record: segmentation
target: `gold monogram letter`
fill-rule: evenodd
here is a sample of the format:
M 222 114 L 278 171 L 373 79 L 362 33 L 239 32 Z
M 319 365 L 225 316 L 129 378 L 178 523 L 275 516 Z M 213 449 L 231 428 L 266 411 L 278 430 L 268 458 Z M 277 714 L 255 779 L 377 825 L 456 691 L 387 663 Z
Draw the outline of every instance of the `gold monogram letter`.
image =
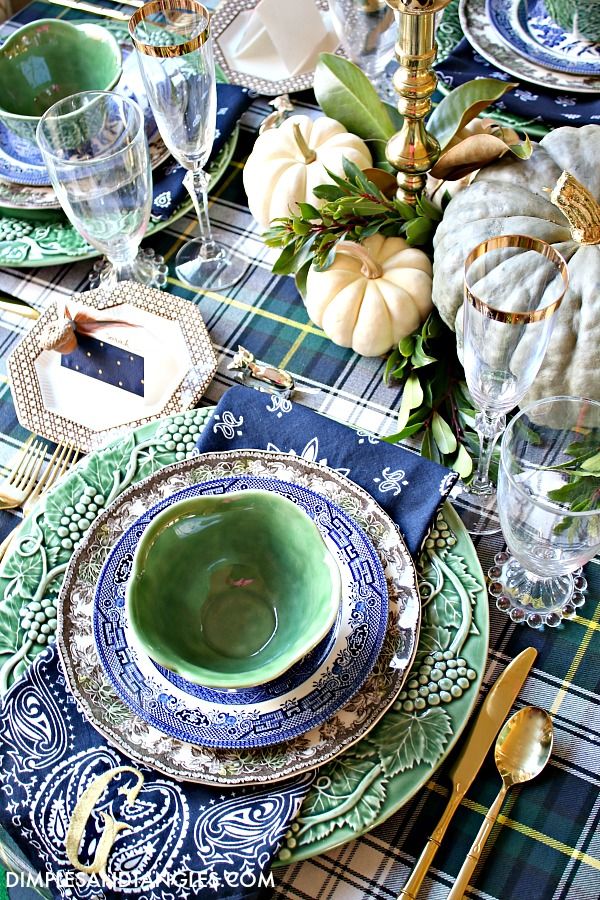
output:
M 131 767 L 124 766 L 113 768 L 96 778 L 80 797 L 72 814 L 66 840 L 66 853 L 71 864 L 80 871 L 90 874 L 99 874 L 105 871 L 109 855 L 118 832 L 131 826 L 125 823 L 117 821 L 105 812 L 101 814 L 105 822 L 105 826 L 98 844 L 94 859 L 90 865 L 83 865 L 78 858 L 80 844 L 88 821 L 94 807 L 110 782 L 120 773 L 130 772 L 137 776 L 137 783 L 131 788 L 121 787 L 118 792 L 125 795 L 129 804 L 135 802 L 144 780 L 141 772 Z

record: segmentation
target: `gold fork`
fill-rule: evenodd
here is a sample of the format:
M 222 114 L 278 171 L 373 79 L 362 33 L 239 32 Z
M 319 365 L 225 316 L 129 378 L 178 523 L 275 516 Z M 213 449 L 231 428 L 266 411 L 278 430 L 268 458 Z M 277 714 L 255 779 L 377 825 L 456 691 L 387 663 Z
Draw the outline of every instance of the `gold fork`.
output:
M 67 443 L 65 444 L 58 444 L 48 463 L 41 477 L 23 504 L 24 521 L 39 498 L 48 492 L 77 459 L 79 450 L 75 445 Z M 23 522 L 21 522 L 5 539 L 0 546 L 0 562 L 3 559 L 12 543 L 16 539 Z
M 41 441 L 35 441 L 33 434 L 24 444 L 10 473 L 0 484 L 0 509 L 9 509 L 22 506 L 36 485 L 37 477 L 43 462 L 45 446 Z

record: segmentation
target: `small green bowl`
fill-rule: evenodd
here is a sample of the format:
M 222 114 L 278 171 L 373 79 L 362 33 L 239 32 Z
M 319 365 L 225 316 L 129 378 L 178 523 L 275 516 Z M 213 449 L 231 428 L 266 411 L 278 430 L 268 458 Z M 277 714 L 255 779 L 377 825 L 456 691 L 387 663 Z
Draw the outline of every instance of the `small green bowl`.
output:
M 293 502 L 270 491 L 249 490 L 216 496 L 202 496 L 177 502 L 156 516 L 142 535 L 134 556 L 132 572 L 126 591 L 126 613 L 137 641 L 152 660 L 202 686 L 229 689 L 252 687 L 275 679 L 316 646 L 334 624 L 341 601 L 341 578 L 338 566 L 310 516 Z
M 24 26 L 9 37 L 0 49 L 0 120 L 23 139 L 36 145 L 36 127 L 43 113 L 56 102 L 75 93 L 91 90 L 109 90 L 116 85 L 121 75 L 122 67 L 121 49 L 115 37 L 102 26 L 90 23 L 73 24 L 57 19 L 41 19 Z

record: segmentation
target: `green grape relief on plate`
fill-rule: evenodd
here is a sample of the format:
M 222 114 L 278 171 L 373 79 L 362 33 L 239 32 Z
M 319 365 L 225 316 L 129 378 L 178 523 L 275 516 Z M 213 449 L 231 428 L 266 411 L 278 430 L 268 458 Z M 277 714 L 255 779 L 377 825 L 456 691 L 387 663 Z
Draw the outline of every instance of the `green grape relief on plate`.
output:
M 473 708 L 487 657 L 489 623 L 484 578 L 472 543 L 454 510 L 445 504 L 427 540 L 417 567 L 423 610 L 416 660 L 397 700 L 364 738 L 320 769 L 297 819 L 290 828 L 280 854 L 279 865 L 324 853 L 376 826 L 402 806 L 428 779 L 456 742 Z M 146 425 L 83 459 L 38 506 L 26 524 L 0 572 L 0 689 L 5 690 L 54 636 L 57 622 L 57 596 L 73 550 L 102 510 L 130 486 L 167 465 L 190 456 L 200 430 L 204 428 L 212 412 L 202 408 Z M 175 449 L 185 444 L 186 452 Z

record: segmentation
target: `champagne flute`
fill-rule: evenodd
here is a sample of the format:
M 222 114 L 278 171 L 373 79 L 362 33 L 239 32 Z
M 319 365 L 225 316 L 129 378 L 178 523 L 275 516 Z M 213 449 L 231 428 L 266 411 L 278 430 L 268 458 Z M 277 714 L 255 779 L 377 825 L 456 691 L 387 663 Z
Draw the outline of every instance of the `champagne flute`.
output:
M 129 31 L 134 44 L 149 102 L 162 138 L 172 155 L 187 171 L 184 183 L 190 194 L 198 216 L 200 237 L 185 243 L 176 256 L 175 266 L 178 277 L 194 288 L 220 290 L 237 282 L 246 270 L 248 264 L 214 239 L 208 213 L 208 195 L 209 177 L 204 170 L 214 140 L 216 121 L 216 82 L 208 10 L 195 0 L 151 0 L 133 14 L 129 23 Z
M 37 127 L 37 138 L 52 184 L 63 209 L 72 224 L 91 246 L 107 256 L 111 265 L 102 281 L 102 288 L 110 290 L 118 281 L 135 280 L 148 284 L 152 282 L 153 272 L 136 260 L 140 242 L 147 228 L 151 212 L 152 194 L 151 164 L 141 109 L 132 99 L 110 92 L 89 91 L 75 94 L 57 102 L 44 113 Z
M 471 534 L 493 534 L 500 530 L 497 515 L 496 491 L 489 474 L 494 445 L 506 426 L 506 414 L 521 401 L 535 380 L 548 346 L 556 314 L 568 285 L 568 269 L 563 257 L 550 245 L 539 239 L 522 235 L 504 235 L 487 239 L 474 248 L 465 261 L 463 332 L 463 359 L 467 384 L 479 411 L 474 422 L 480 445 L 478 465 L 471 483 L 452 499 Z

